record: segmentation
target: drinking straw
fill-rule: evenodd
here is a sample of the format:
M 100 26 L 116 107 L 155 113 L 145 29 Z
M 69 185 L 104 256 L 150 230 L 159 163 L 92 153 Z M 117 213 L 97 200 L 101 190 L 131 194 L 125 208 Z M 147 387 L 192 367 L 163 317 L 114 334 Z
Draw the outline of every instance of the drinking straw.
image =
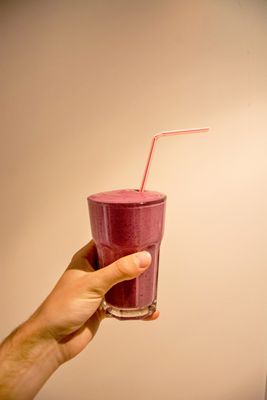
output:
M 182 130 L 171 131 L 167 131 L 158 133 L 153 136 L 151 145 L 146 165 L 144 172 L 143 179 L 141 185 L 140 190 L 142 193 L 145 189 L 145 187 L 150 167 L 152 158 L 157 140 L 161 137 L 166 136 L 171 136 L 187 134 L 200 133 L 207 132 L 209 131 L 209 127 L 204 127 L 202 128 L 198 128 Z

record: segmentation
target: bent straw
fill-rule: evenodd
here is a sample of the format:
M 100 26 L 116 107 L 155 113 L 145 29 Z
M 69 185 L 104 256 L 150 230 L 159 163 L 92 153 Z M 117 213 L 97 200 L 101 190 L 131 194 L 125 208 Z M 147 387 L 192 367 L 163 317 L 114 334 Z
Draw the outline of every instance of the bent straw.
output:
M 152 142 L 146 165 L 140 190 L 142 193 L 145 189 L 145 187 L 150 167 L 153 154 L 156 142 L 160 137 L 165 136 L 171 136 L 187 134 L 199 133 L 203 132 L 207 132 L 209 131 L 209 127 L 205 127 L 203 128 L 189 129 L 185 130 L 169 131 L 161 132 L 154 135 L 152 139 Z

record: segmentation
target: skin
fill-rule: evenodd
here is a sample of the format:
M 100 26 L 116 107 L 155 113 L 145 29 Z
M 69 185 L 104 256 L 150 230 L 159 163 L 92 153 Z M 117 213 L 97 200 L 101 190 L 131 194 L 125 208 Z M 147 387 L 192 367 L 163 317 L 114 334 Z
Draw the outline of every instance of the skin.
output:
M 88 344 L 92 340 L 105 316 L 104 312 L 101 308 L 101 302 L 106 292 L 114 285 L 122 281 L 136 278 L 148 268 L 151 262 L 151 255 L 146 252 L 139 252 L 122 258 L 102 269 L 95 270 L 97 259 L 95 243 L 91 241 L 74 255 L 68 267 L 61 277 L 52 291 L 31 317 L 23 323 L 4 340 L 0 346 L 0 398 L 8 400 L 28 400 L 33 398 L 48 379 L 59 366 L 79 354 Z M 159 312 L 157 311 L 145 320 L 151 321 L 158 318 Z

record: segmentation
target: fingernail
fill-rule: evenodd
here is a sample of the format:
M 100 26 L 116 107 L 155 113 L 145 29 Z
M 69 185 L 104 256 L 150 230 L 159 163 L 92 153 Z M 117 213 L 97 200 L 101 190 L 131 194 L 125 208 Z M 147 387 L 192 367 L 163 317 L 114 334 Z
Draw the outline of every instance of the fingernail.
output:
M 148 267 L 151 262 L 151 254 L 147 251 L 141 251 L 143 252 L 136 253 L 135 256 L 137 258 L 139 265 L 140 268 L 144 268 Z

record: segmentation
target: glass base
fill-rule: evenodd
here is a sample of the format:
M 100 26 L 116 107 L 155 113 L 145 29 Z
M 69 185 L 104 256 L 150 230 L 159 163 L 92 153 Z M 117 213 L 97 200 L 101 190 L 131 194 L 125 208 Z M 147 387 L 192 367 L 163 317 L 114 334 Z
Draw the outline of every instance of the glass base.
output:
M 141 308 L 128 308 L 130 309 L 125 308 L 121 309 L 109 304 L 104 301 L 103 302 L 102 306 L 105 312 L 107 317 L 112 317 L 121 320 L 142 320 L 148 317 L 153 314 L 156 310 L 156 299 L 151 305 Z

